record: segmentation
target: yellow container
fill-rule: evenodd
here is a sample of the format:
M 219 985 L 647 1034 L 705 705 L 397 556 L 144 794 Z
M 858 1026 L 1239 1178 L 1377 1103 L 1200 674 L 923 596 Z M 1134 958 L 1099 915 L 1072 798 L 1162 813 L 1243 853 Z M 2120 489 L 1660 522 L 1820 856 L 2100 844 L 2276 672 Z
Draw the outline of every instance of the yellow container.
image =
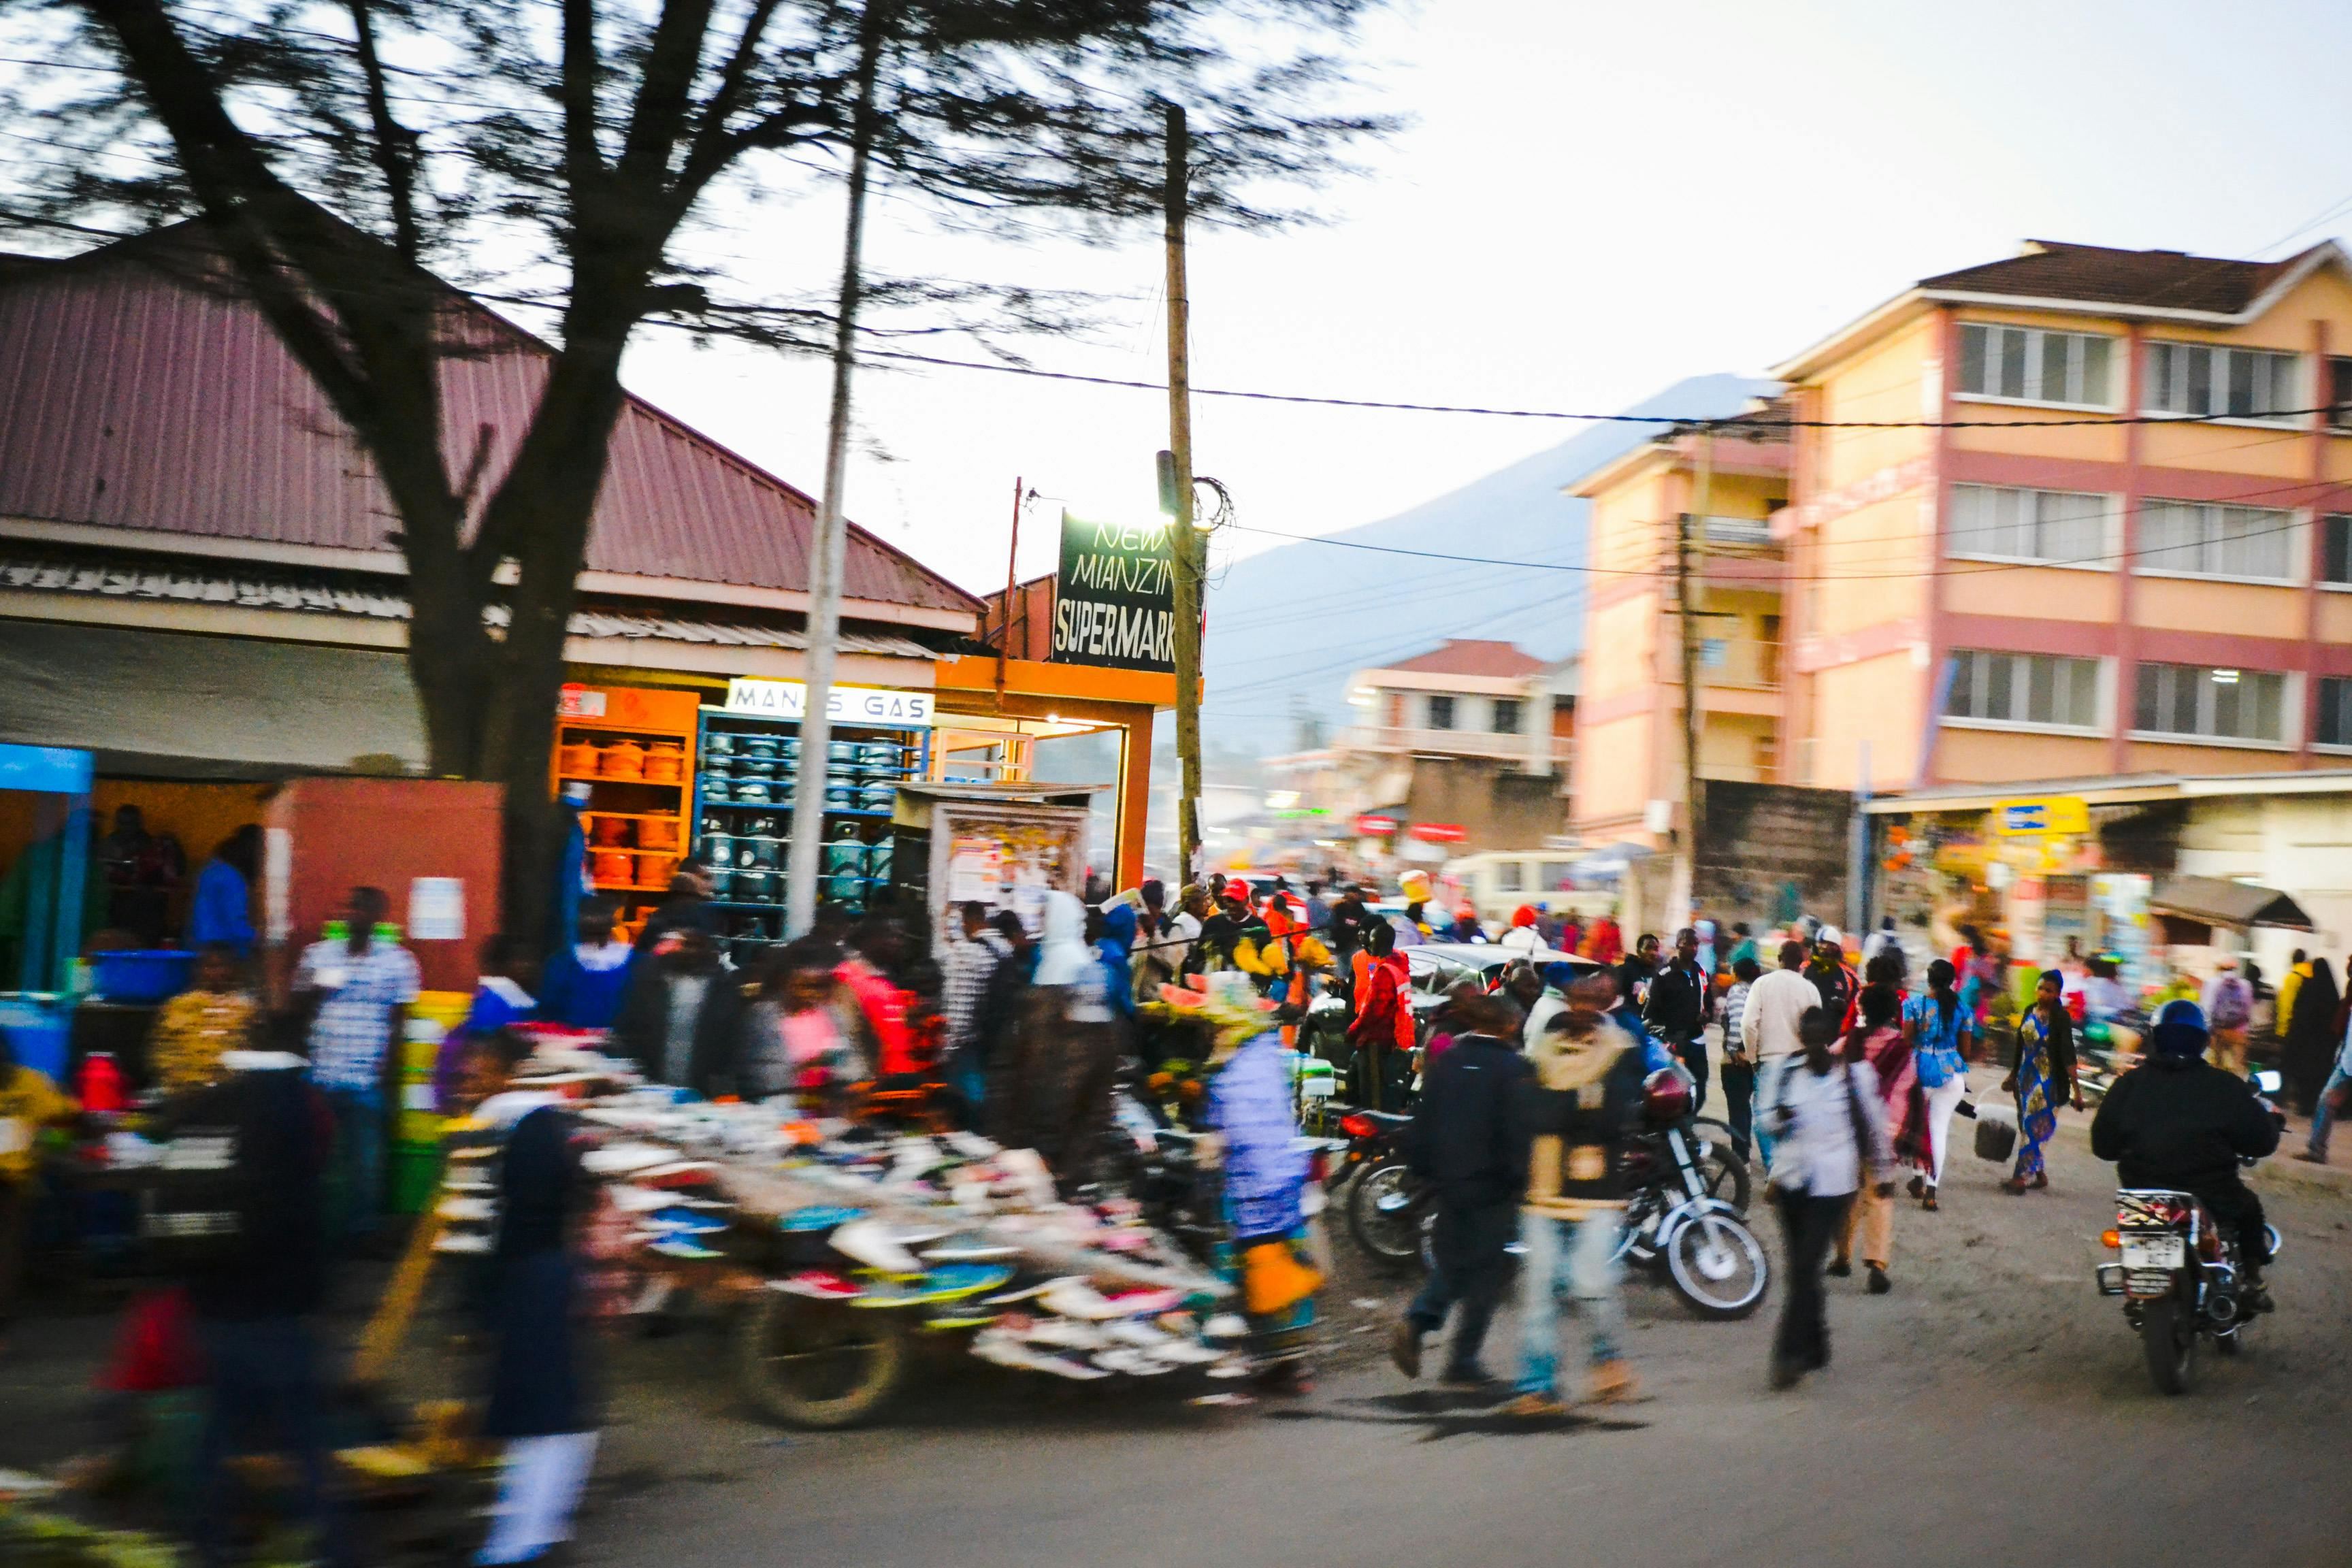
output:
M 449 1032 L 461 1025 L 471 1007 L 471 995 L 458 992 L 423 992 L 413 1005 L 401 1047 L 399 1103 L 394 1133 L 395 1144 L 415 1147 L 437 1147 L 442 1120 L 436 1110 L 435 1078 L 440 1049 Z

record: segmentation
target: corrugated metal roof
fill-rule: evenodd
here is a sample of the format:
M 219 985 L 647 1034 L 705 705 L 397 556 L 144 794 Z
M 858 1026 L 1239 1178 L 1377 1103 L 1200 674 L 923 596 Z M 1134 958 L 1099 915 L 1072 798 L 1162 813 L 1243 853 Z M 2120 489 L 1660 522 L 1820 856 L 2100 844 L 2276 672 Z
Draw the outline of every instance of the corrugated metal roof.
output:
M 2270 262 L 2193 256 L 2173 250 L 2128 250 L 2058 241 L 2032 240 L 2022 254 L 1922 279 L 1923 289 L 2234 314 L 2242 312 L 2262 292 L 2309 254 Z
M 1449 638 L 1438 648 L 1405 659 L 1391 661 L 1374 667 L 1379 669 L 1516 679 L 1545 669 L 1545 663 L 1506 641 L 1481 639 Z
M 251 304 L 142 259 L 137 241 L 59 265 L 0 272 L 0 515 L 271 543 L 391 552 L 399 521 L 366 453 Z M 633 395 L 619 416 L 587 546 L 588 570 L 776 590 L 806 591 L 814 506 L 808 496 Z M 488 352 L 442 362 L 444 443 L 452 472 L 464 471 L 484 427 L 489 431 L 489 476 L 503 471 L 524 431 L 550 363 L 547 347 L 484 310 L 479 318 Z M 871 535 L 851 529 L 844 590 L 850 598 L 977 614 L 979 600 Z
M 8 590 L 165 600 L 222 606 L 407 621 L 412 610 L 404 596 L 383 592 L 353 576 L 274 570 L 237 573 L 234 576 L 199 574 L 153 562 L 95 563 L 0 553 L 0 607 Z M 727 621 L 654 616 L 614 606 L 591 605 L 572 615 L 567 631 L 578 637 L 643 639 L 796 650 L 808 646 L 804 631 L 747 621 Z M 843 631 L 842 652 L 931 659 L 946 657 L 907 637 Z M 504 626 L 509 618 L 504 606 L 491 606 L 484 617 L 492 626 Z

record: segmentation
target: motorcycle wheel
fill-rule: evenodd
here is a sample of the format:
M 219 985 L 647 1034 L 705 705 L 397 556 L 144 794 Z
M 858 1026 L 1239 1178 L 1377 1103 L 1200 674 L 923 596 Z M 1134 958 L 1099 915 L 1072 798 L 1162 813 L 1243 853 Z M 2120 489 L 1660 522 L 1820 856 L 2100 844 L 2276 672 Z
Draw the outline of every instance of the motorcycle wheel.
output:
M 1727 1125 L 1701 1118 L 1693 1124 L 1699 1148 L 1694 1154 L 1706 1195 L 1727 1203 L 1745 1215 L 1752 1195 L 1752 1182 L 1746 1163 L 1737 1157 Z
M 1403 1163 L 1391 1161 L 1368 1167 L 1357 1179 L 1348 1199 L 1349 1228 L 1359 1247 L 1378 1265 L 1393 1268 L 1419 1260 L 1422 1252 L 1422 1209 L 1416 1180 Z
M 745 1310 L 738 1330 L 739 1371 L 747 1392 L 764 1416 L 785 1425 L 811 1430 L 845 1427 L 869 1418 L 886 1405 L 898 1387 L 907 1361 L 903 1329 L 890 1311 L 863 1310 L 802 1300 L 774 1292 L 764 1292 Z
M 1770 1268 L 1765 1251 L 1752 1232 L 1737 1216 L 1717 1213 L 1702 1213 L 1676 1227 L 1663 1250 L 1668 1277 L 1675 1289 L 1700 1317 L 1736 1321 L 1754 1314 L 1769 1289 Z
M 2195 1380 L 2197 1356 L 2197 1336 L 2193 1316 L 2183 1302 L 2174 1296 L 2147 1300 L 2142 1306 L 2140 1329 L 2148 1371 L 2158 1391 L 2170 1396 L 2186 1394 Z

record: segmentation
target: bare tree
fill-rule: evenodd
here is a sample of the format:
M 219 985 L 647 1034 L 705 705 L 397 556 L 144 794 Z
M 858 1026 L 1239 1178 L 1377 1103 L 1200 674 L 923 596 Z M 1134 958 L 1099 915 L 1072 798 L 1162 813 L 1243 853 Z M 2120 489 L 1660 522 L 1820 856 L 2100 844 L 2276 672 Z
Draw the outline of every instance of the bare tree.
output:
M 871 151 L 879 175 L 926 200 L 949 223 L 982 227 L 1045 211 L 1094 238 L 1157 212 L 1158 101 L 1181 98 L 1203 126 L 1194 200 L 1207 220 L 1261 226 L 1300 216 L 1266 199 L 1269 181 L 1312 181 L 1336 168 L 1339 149 L 1380 122 L 1320 107 L 1342 75 L 1336 60 L 1298 41 L 1340 35 L 1367 0 L 0 0 L 13 54 L 44 61 L 0 100 L 0 126 L 48 145 L 49 156 L 21 167 L 5 210 L 16 223 L 98 234 L 194 216 L 236 289 L 251 299 L 367 450 L 397 512 L 413 609 L 409 657 L 435 771 L 508 786 L 508 929 L 537 936 L 554 847 L 545 787 L 565 637 L 633 332 L 653 321 L 817 352 L 832 346 L 831 304 L 742 286 L 699 250 L 719 192 L 782 190 L 836 176 L 853 118 L 858 60 L 887 3 L 889 48 Z M 437 272 L 494 301 L 546 311 L 554 344 L 535 406 L 503 469 L 444 440 L 442 362 L 495 347 Z M 1060 325 L 1056 303 L 1016 288 L 878 279 L 863 290 L 870 307 L 940 310 L 954 324 Z

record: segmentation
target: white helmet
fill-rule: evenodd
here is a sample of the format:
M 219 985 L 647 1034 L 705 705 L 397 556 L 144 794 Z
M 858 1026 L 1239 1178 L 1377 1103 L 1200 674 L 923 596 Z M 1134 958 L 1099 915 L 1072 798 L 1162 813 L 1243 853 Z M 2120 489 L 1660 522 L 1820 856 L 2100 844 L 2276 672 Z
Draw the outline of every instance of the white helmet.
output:
M 1843 946 L 1843 934 L 1835 926 L 1822 925 L 1816 934 L 1816 942 Z

